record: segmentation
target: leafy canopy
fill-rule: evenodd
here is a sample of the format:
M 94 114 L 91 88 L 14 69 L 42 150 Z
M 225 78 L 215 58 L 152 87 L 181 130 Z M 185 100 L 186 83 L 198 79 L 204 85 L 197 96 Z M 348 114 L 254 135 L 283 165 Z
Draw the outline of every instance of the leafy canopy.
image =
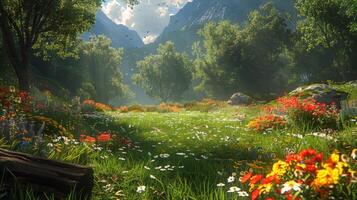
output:
M 92 98 L 100 102 L 108 103 L 108 101 L 116 97 L 120 98 L 124 98 L 128 93 L 128 87 L 123 82 L 123 76 L 120 70 L 120 65 L 122 61 L 123 49 L 116 49 L 111 47 L 111 40 L 103 36 L 91 37 L 89 41 L 82 44 L 80 48 L 81 50 L 81 55 L 80 64 L 82 65 L 81 70 L 84 77 L 84 80 L 82 84 L 82 87 L 79 92 L 83 96 L 88 95 L 87 98 Z
M 226 98 L 238 91 L 247 93 L 256 96 L 256 94 L 268 94 L 274 91 L 279 83 L 278 74 L 281 67 L 280 57 L 289 41 L 290 37 L 290 33 L 283 17 L 269 2 L 257 11 L 252 11 L 244 28 L 238 26 L 226 21 L 218 23 L 209 23 L 198 33 L 204 38 L 204 53 L 197 49 L 197 44 L 194 45 L 195 52 L 200 52 L 195 62 L 196 70 L 196 76 L 200 81 L 198 89 L 202 90 L 211 96 L 221 98 Z
M 190 65 L 190 62 L 188 58 L 185 54 L 179 53 L 175 50 L 174 43 L 170 42 L 166 42 L 165 44 L 161 44 L 157 50 L 157 54 L 153 55 L 149 55 L 142 60 L 137 63 L 138 69 L 138 73 L 133 76 L 134 81 L 138 84 L 143 87 L 147 94 L 151 96 L 159 99 L 163 101 L 174 100 L 179 100 L 184 92 L 188 90 L 191 84 L 191 73 L 189 69 Z

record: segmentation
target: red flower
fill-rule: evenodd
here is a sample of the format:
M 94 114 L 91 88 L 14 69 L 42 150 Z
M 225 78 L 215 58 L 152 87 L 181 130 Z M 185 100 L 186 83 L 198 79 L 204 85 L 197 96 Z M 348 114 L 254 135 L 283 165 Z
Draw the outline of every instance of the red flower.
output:
M 270 176 L 263 179 L 261 183 L 264 184 L 268 184 L 273 182 L 273 181 L 278 184 L 280 183 L 280 179 L 275 175 L 271 176 Z
M 252 194 L 251 200 L 255 200 L 258 199 L 259 195 L 259 192 L 261 192 L 257 189 L 253 191 Z
M 111 139 L 111 135 L 108 133 L 104 132 L 99 135 L 97 137 L 98 142 L 109 142 Z
M 306 166 L 305 170 L 310 172 L 314 172 L 312 173 L 316 172 L 317 169 L 315 165 L 306 165 Z
M 243 176 L 240 181 L 241 183 L 245 183 L 246 182 L 252 177 L 253 173 L 251 172 L 249 172 Z
M 263 177 L 263 176 L 259 174 L 254 176 L 250 179 L 250 184 L 255 184 L 259 182 Z
M 80 142 L 84 142 L 88 144 L 92 144 L 96 142 L 96 139 L 93 137 L 85 135 L 81 134 L 83 135 L 80 135 Z
M 293 161 L 297 162 L 301 162 L 302 161 L 302 157 L 300 155 L 296 154 L 290 154 L 286 156 L 286 162 L 289 163 L 293 162 Z

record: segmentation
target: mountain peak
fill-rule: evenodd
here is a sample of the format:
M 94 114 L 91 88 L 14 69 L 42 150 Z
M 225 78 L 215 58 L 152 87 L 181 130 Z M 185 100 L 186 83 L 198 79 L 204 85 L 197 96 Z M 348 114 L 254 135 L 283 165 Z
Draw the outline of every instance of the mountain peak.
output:
M 187 50 L 191 48 L 192 42 L 198 40 L 197 31 L 204 26 L 207 22 L 218 22 L 223 20 L 227 20 L 233 23 L 245 23 L 250 12 L 258 8 L 269 1 L 265 0 L 193 0 L 192 2 L 188 2 L 176 15 L 170 17 L 170 21 L 168 26 L 164 30 L 155 43 L 158 44 L 170 40 L 174 41 L 179 50 Z M 271 0 L 279 10 L 286 11 L 290 11 L 294 10 L 294 0 Z
M 144 44 L 137 32 L 134 31 L 123 25 L 114 23 L 102 10 L 99 10 L 96 15 L 96 19 L 95 23 L 91 29 L 90 31 L 86 32 L 83 36 L 84 40 L 88 40 L 91 35 L 104 35 L 112 40 L 112 46 L 116 48 L 118 48 L 122 47 L 127 49 L 134 48 L 139 48 L 144 46 Z

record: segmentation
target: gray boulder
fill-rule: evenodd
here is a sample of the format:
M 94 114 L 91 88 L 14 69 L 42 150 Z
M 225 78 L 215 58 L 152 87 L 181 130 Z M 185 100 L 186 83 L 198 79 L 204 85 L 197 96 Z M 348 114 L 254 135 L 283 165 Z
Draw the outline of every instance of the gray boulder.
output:
M 314 84 L 306 86 L 300 87 L 289 93 L 289 95 L 296 96 L 294 95 L 299 95 L 306 98 L 312 97 L 313 98 L 318 102 L 328 104 L 335 103 L 338 108 L 342 107 L 341 106 L 341 101 L 345 100 L 347 99 L 349 94 L 345 92 L 336 90 L 336 89 L 326 84 Z
M 253 99 L 247 95 L 246 95 L 242 93 L 235 93 L 235 95 L 234 93 L 230 99 L 229 99 L 227 103 L 231 105 L 247 105 L 251 103 Z

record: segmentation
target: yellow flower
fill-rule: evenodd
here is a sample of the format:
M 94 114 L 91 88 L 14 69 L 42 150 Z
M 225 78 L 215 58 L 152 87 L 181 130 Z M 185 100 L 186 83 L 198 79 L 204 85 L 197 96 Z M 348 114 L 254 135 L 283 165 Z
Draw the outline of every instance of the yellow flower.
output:
M 339 162 L 339 154 L 335 153 L 331 154 L 330 158 L 332 162 L 336 163 Z
M 283 161 L 279 160 L 278 162 L 274 163 L 273 168 L 271 174 L 274 175 L 274 174 L 280 176 L 284 175 L 289 167 L 289 164 Z
M 313 182 L 312 181 L 312 186 L 317 189 L 321 187 L 328 186 L 330 186 L 338 183 L 340 172 L 339 174 L 339 169 L 325 168 L 327 169 L 319 170 L 317 171 L 317 175 Z
M 258 188 L 260 192 L 260 194 L 263 193 L 269 193 L 271 191 L 272 187 L 272 183 L 266 183 L 268 184 L 263 184 L 258 187 Z

